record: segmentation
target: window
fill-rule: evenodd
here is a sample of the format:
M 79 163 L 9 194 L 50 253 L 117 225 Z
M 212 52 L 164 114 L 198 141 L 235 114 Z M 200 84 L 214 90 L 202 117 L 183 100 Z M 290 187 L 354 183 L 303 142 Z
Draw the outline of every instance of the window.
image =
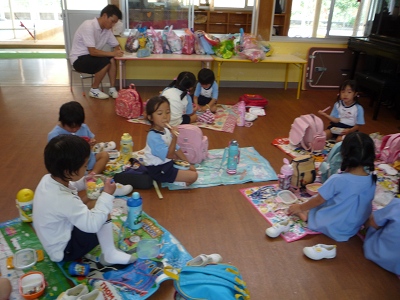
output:
M 371 24 L 377 8 L 381 4 L 382 0 L 293 0 L 292 4 L 289 33 L 288 37 L 323 38 L 337 36 L 366 36 L 370 34 L 371 30 Z M 395 0 L 389 0 L 388 3 L 393 3 L 393 8 Z

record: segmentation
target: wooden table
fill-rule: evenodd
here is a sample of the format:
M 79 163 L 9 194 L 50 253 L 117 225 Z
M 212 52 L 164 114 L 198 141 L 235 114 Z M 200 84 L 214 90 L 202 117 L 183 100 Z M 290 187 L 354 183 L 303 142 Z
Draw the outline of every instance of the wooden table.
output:
M 194 54 L 190 55 L 176 54 L 152 54 L 147 57 L 143 57 L 139 58 L 136 53 L 130 54 L 132 53 L 125 53 L 124 57 L 115 57 L 116 60 L 119 61 L 119 88 L 122 89 L 125 84 L 125 62 L 128 61 L 140 60 L 157 61 L 185 61 L 183 62 L 192 61 L 198 61 L 202 63 L 202 68 L 209 68 L 214 59 L 211 55 L 200 55 Z
M 289 66 L 292 64 L 300 69 L 298 82 L 297 93 L 297 98 L 299 100 L 302 83 L 304 65 L 308 62 L 307 61 L 298 57 L 294 55 L 288 54 L 272 54 L 272 56 L 266 58 L 258 63 L 254 63 L 249 60 L 238 57 L 234 57 L 229 59 L 225 59 L 215 56 L 213 56 L 215 62 L 217 62 L 217 74 L 216 79 L 219 86 L 221 71 L 221 67 L 224 62 L 247 63 L 252 63 L 256 65 L 261 65 L 265 63 L 286 64 L 285 78 L 284 85 L 285 89 L 287 89 L 288 81 Z

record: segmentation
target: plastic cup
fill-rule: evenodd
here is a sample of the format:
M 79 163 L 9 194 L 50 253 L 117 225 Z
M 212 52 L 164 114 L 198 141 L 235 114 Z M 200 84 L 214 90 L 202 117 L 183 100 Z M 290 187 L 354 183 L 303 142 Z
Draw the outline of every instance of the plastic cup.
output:
M 92 200 L 97 200 L 104 188 L 106 178 L 104 175 L 98 174 L 90 174 L 85 176 L 85 182 L 87 197 Z

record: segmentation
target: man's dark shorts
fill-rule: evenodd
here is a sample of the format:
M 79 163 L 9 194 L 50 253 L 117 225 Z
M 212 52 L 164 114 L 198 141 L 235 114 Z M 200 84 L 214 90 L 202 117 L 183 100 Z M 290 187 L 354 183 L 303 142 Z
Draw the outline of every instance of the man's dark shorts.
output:
M 79 72 L 90 74 L 94 74 L 98 72 L 103 69 L 103 68 L 109 64 L 112 57 L 97 57 L 89 55 L 83 55 L 78 57 L 78 58 L 73 64 L 74 69 Z

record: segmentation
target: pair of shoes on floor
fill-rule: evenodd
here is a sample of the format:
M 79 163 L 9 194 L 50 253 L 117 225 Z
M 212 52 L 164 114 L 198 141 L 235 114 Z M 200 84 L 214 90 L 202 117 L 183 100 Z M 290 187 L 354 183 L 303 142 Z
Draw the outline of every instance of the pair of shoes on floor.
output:
M 115 89 L 110 89 L 108 96 L 107 94 L 103 92 L 98 89 L 91 89 L 89 92 L 89 96 L 93 98 L 105 100 L 103 99 L 109 99 L 107 98 L 111 97 L 114 99 L 116 99 L 118 96 L 118 91 Z
M 62 293 L 58 296 L 57 300 L 104 300 L 104 297 L 102 292 L 98 289 L 95 289 L 92 291 L 90 293 L 87 286 L 83 284 L 80 284 Z
M 129 194 L 133 191 L 133 187 L 130 185 L 125 185 L 118 183 L 116 183 L 116 189 L 113 195 L 114 196 L 125 196 Z
M 221 255 L 217 254 L 212 254 L 208 255 L 204 254 L 201 254 L 186 263 L 187 266 L 205 266 L 209 264 L 216 264 L 222 262 L 222 258 Z
M 336 256 L 336 245 L 335 245 L 318 244 L 311 247 L 304 247 L 303 249 L 303 253 L 309 258 L 315 260 L 320 260 L 325 258 L 328 259 L 335 258 Z
M 282 233 L 289 231 L 290 227 L 290 221 L 291 220 L 287 219 L 274 224 L 273 226 L 266 229 L 266 235 L 272 238 L 276 238 L 277 237 Z
M 101 142 L 94 145 L 93 150 L 94 153 L 98 153 L 104 151 L 110 151 L 116 149 L 116 143 L 113 141 L 109 141 L 111 142 Z

